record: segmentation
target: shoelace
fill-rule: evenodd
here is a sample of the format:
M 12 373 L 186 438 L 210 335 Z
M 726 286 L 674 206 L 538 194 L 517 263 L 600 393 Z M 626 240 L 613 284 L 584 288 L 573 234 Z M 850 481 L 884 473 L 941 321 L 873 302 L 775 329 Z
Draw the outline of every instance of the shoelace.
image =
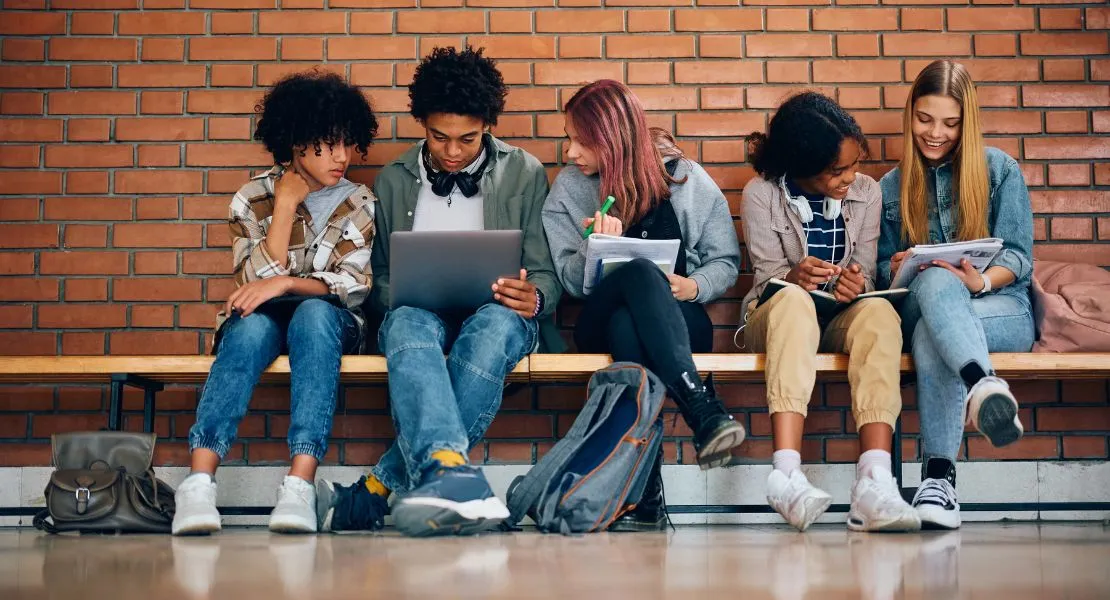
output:
M 928 503 L 943 506 L 948 506 L 954 502 L 955 495 L 955 491 L 951 484 L 945 479 L 926 479 L 918 489 L 913 500 L 913 505 L 917 505 L 921 503 Z
M 874 476 L 870 478 L 872 485 L 872 489 L 878 496 L 878 501 L 877 505 L 882 510 L 901 510 L 905 508 L 906 504 L 896 481 L 891 477 L 883 477 L 879 478 Z
M 176 504 L 186 504 L 194 502 L 208 502 L 208 496 L 210 495 L 209 488 L 210 484 L 206 483 L 186 486 L 181 486 L 178 490 L 179 497 Z
M 716 401 L 713 396 L 709 394 L 708 390 L 703 390 L 694 396 L 693 401 L 689 403 L 688 408 L 690 415 L 694 421 L 700 424 L 706 423 L 710 417 L 728 414 L 721 403 Z
M 304 504 L 314 505 L 314 499 L 312 495 L 313 489 L 311 485 L 301 486 L 294 486 L 282 485 L 279 491 L 278 504 L 292 499 L 290 497 L 294 498 Z
M 336 486 L 341 499 L 337 508 L 337 516 L 340 521 L 347 524 L 351 529 L 364 530 L 381 529 L 384 525 L 384 516 L 389 511 L 385 499 L 368 491 L 361 493 L 359 488 L 365 488 L 366 477 L 362 477 L 357 483 L 351 486 Z

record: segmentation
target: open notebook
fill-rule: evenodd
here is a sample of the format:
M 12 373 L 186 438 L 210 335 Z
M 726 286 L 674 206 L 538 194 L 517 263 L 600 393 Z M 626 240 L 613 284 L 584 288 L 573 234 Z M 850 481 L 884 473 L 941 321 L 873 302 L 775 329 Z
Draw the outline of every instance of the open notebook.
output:
M 861 294 L 854 300 L 848 303 L 838 302 L 832 293 L 820 290 L 814 290 L 809 293 L 814 302 L 818 317 L 823 320 L 829 320 L 854 303 L 866 298 L 885 298 L 897 307 L 910 291 L 904 288 L 895 289 L 881 290 Z M 798 286 L 776 278 L 772 278 L 768 282 L 760 298 L 757 306 L 766 302 L 775 294 L 788 286 Z

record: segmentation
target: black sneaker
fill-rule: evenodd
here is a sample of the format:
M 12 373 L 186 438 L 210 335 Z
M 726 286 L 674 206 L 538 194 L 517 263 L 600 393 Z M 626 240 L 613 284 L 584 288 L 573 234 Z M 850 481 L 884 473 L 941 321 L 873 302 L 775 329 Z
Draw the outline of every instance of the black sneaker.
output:
M 362 477 L 357 483 L 349 486 L 341 486 L 329 481 L 321 479 L 316 484 L 316 504 L 318 532 L 363 531 L 376 531 L 384 528 L 384 517 L 390 512 L 385 497 L 370 492 L 366 486 L 366 477 Z
M 960 510 L 955 489 L 955 465 L 946 458 L 928 458 L 923 468 L 922 482 L 915 494 L 912 503 L 921 520 L 922 529 L 958 529 L 961 524 Z
M 712 383 L 712 375 L 703 385 L 697 375 L 684 372 L 680 381 L 670 386 L 669 389 L 684 419 L 693 432 L 693 441 L 697 455 L 697 461 L 702 470 L 723 466 L 730 462 L 732 449 L 741 445 L 745 438 L 746 432 L 743 426 L 735 421 L 715 394 Z
M 495 496 L 481 470 L 467 465 L 453 467 L 438 466 L 426 472 L 417 488 L 400 497 L 393 508 L 394 523 L 398 530 L 407 535 L 417 537 L 444 535 L 468 535 L 496 529 L 504 519 L 509 518 L 509 511 L 501 500 Z

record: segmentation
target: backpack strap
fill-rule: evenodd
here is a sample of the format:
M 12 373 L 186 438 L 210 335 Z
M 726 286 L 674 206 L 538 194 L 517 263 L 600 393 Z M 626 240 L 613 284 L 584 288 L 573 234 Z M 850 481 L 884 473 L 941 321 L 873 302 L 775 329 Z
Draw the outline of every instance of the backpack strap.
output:
M 574 455 L 584 439 L 595 416 L 606 403 L 606 397 L 615 390 L 615 397 L 619 397 L 627 386 L 623 384 L 601 384 L 607 386 L 602 394 L 595 393 L 597 389 L 591 379 L 590 393 L 585 405 L 568 432 L 514 487 L 508 498 L 508 508 L 511 514 L 507 521 L 510 526 L 514 526 L 520 522 L 548 486 L 551 479 L 562 472 L 564 466 Z

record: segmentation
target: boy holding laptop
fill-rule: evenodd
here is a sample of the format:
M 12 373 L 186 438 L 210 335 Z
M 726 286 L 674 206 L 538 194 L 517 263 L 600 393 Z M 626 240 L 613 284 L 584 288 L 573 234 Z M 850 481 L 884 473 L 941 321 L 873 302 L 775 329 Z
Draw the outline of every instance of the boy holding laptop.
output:
M 378 334 L 379 346 L 388 363 L 391 407 L 397 438 L 369 475 L 350 487 L 319 481 L 317 508 L 321 530 L 370 530 L 382 528 L 389 494 L 398 492 L 392 511 L 397 529 L 411 536 L 477 533 L 494 527 L 509 514 L 479 469 L 468 465 L 468 450 L 484 436 L 500 405 L 505 376 L 525 356 L 538 348 L 553 350 L 560 344 L 551 316 L 562 291 L 555 275 L 541 221 L 541 210 L 549 188 L 544 167 L 535 157 L 494 137 L 489 131 L 503 110 L 507 91 L 499 70 L 480 50 L 437 48 L 419 64 L 410 87 L 411 115 L 425 128 L 426 137 L 381 170 L 372 188 L 379 201 L 372 257 L 373 283 L 370 302 L 386 315 Z M 485 230 L 522 230 L 519 279 L 508 277 L 489 282 L 491 301 L 474 310 L 447 314 L 410 306 L 390 307 L 390 235 L 395 232 L 480 231 Z

